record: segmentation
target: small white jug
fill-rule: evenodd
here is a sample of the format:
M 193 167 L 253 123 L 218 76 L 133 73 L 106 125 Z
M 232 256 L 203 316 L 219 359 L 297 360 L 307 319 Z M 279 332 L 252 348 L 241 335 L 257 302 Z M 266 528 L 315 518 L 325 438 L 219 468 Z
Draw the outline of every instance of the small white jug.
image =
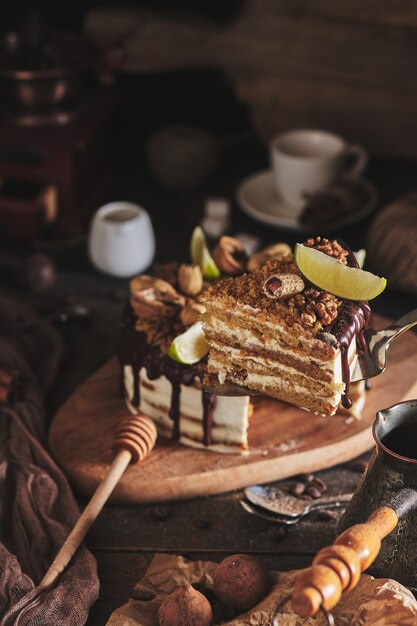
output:
M 126 278 L 142 272 L 151 264 L 155 253 L 155 239 L 152 224 L 148 214 L 141 206 L 129 202 L 119 201 L 107 204 L 98 209 L 92 220 L 90 231 L 88 248 L 91 261 L 96 268 L 110 275 Z

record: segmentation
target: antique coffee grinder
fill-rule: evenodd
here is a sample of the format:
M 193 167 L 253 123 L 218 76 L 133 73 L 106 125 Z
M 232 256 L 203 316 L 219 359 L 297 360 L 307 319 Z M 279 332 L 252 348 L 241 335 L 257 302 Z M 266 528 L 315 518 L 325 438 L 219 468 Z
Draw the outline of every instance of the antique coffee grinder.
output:
M 86 41 L 72 34 L 46 31 L 33 16 L 26 20 L 20 31 L 8 33 L 0 37 L 0 236 L 17 240 L 31 240 L 43 235 L 46 227 L 57 235 L 74 235 L 84 230 L 92 211 L 106 199 L 114 183 L 113 165 L 110 161 L 110 123 L 118 101 L 117 95 L 113 89 L 100 85 L 98 80 L 103 61 Z

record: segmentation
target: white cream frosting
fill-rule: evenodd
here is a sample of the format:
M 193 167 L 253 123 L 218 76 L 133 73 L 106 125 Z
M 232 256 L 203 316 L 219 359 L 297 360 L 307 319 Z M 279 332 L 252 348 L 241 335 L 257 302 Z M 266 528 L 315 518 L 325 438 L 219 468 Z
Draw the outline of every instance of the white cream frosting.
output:
M 228 397 L 218 396 L 213 413 L 213 420 L 211 432 L 212 443 L 209 449 L 225 452 L 236 452 L 238 447 L 247 446 L 247 434 L 249 415 L 249 397 Z M 141 402 L 140 409 L 147 415 L 154 419 L 160 429 L 167 434 L 171 432 L 173 423 L 169 416 L 169 411 L 171 404 L 172 385 L 164 375 L 152 381 L 147 376 L 146 369 L 142 368 L 139 373 Z M 197 387 L 181 385 L 180 402 L 180 429 L 181 441 L 186 444 L 207 449 L 202 442 L 203 438 L 203 416 L 202 393 Z M 134 395 L 134 384 L 132 368 L 125 365 L 124 372 L 125 388 L 129 407 L 132 412 L 137 412 L 131 403 Z

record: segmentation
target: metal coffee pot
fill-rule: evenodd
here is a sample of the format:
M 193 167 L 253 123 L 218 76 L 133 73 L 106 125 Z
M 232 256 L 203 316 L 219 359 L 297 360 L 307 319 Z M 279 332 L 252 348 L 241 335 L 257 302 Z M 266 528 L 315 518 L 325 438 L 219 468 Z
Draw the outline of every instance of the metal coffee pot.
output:
M 417 491 L 417 400 L 409 400 L 378 412 L 373 427 L 373 434 L 376 446 L 367 470 L 364 474 L 345 513 L 340 521 L 339 530 L 343 531 L 352 525 L 365 522 L 376 509 L 383 506 L 394 507 L 400 519 L 396 527 L 382 542 L 380 551 L 370 570 L 374 576 L 392 578 L 409 587 L 417 588 L 417 509 L 416 505 Z M 412 459 L 407 454 L 414 454 Z
M 339 525 L 340 534 L 332 545 L 321 550 L 314 559 L 311 567 L 301 572 L 296 579 L 292 597 L 292 604 L 295 612 L 304 617 L 316 615 L 320 610 L 329 611 L 337 604 L 343 593 L 355 587 L 362 571 L 367 570 L 375 576 L 395 579 L 413 590 L 417 590 L 417 400 L 409 400 L 378 412 L 373 427 L 373 431 L 376 447 L 368 467 L 357 488 Z

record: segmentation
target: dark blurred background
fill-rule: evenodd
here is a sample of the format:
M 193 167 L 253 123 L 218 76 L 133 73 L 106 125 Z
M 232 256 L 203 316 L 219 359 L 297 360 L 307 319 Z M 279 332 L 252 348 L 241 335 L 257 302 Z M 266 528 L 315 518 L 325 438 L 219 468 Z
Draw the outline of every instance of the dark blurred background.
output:
M 371 158 L 366 176 L 377 188 L 376 212 L 414 189 L 417 127 L 417 9 L 408 1 L 380 3 L 372 0 L 344 3 L 321 0 L 313 4 L 305 0 L 231 0 L 227 3 L 213 0 L 147 0 L 123 3 L 81 0 L 68 2 L 17 2 L 4 4 L 1 10 L 0 91 L 0 235 L 5 253 L 24 257 L 34 252 L 47 253 L 60 268 L 93 272 L 86 255 L 86 239 L 92 213 L 105 202 L 124 199 L 142 204 L 149 212 L 155 228 L 158 261 L 187 257 L 192 228 L 202 219 L 207 198 L 223 197 L 231 206 L 230 232 L 246 232 L 256 236 L 261 245 L 284 239 L 292 244 L 307 234 L 266 226 L 243 213 L 236 197 L 236 188 L 249 176 L 269 168 L 268 141 L 276 132 L 299 127 L 324 128 L 366 147 Z M 349 226 L 331 229 L 333 217 L 319 227 L 320 233 L 343 237 L 353 248 L 372 247 L 369 235 L 375 212 Z M 54 82 L 53 102 L 31 100 L 32 88 L 20 70 L 35 72 L 36 89 L 45 77 Z M 395 279 L 389 284 L 408 293 L 417 293 L 416 268 L 405 286 Z M 58 73 L 63 70 L 67 82 L 79 73 L 79 82 L 66 97 Z M 415 229 L 416 210 L 410 210 L 401 221 L 408 233 Z M 366 261 L 377 270 L 381 260 L 371 252 Z M 62 42 L 64 30 L 70 37 Z M 311 233 L 319 232 L 313 223 Z

